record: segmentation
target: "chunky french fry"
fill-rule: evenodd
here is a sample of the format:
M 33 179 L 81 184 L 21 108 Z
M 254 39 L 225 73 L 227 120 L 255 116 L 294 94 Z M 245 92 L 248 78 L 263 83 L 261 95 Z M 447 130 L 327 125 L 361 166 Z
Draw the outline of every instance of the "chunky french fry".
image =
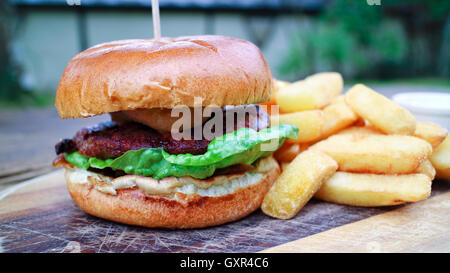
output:
M 445 129 L 436 124 L 429 122 L 422 122 L 418 121 L 416 124 L 416 129 L 414 135 L 415 136 L 427 141 L 431 144 L 433 148 L 436 148 L 445 139 L 449 132 Z
M 370 207 L 381 206 L 388 206 L 402 204 L 408 202 L 414 202 L 426 199 L 430 195 L 431 189 L 431 180 L 427 175 L 423 174 L 390 175 L 362 174 L 341 172 L 336 172 L 329 180 L 328 179 L 315 195 L 316 198 L 326 201 L 341 204 L 356 206 Z
M 423 161 L 420 166 L 419 166 L 415 172 L 416 173 L 421 173 L 427 175 L 432 180 L 434 179 L 436 175 L 436 171 L 432 164 L 430 160 L 426 159 L 428 160 Z
M 324 124 L 322 130 L 322 134 L 321 138 L 323 139 L 349 126 L 357 121 L 358 117 L 348 105 L 346 104 L 343 95 L 334 100 L 331 104 L 327 106 L 323 109 L 324 117 Z
M 318 109 L 314 92 L 307 84 L 304 80 L 295 82 L 290 85 L 279 90 L 274 96 L 276 104 L 280 105 L 281 111 L 286 112 L 294 112 L 298 111 L 307 110 Z
M 436 177 L 439 178 L 446 179 L 450 179 L 450 136 L 447 136 L 443 142 L 435 149 L 430 159 L 433 166 L 435 167 L 436 171 Z
M 272 94 L 270 100 L 260 104 L 263 105 L 272 105 L 276 104 L 275 98 L 275 94 L 282 88 L 286 87 L 287 86 L 291 84 L 288 82 L 275 79 L 273 79 L 273 85 Z M 270 107 L 267 108 L 270 110 Z
M 282 112 L 293 112 L 307 110 L 318 109 L 327 105 L 336 97 L 341 93 L 343 86 L 343 81 L 342 77 L 339 73 L 331 72 L 326 73 L 319 73 L 311 76 L 280 89 L 275 96 L 275 102 L 279 105 Z
M 382 134 L 384 133 L 380 131 L 375 128 L 376 127 L 370 126 L 352 126 L 337 133 L 337 135 L 352 134 L 374 135 L 378 134 Z
M 295 142 L 299 143 L 310 142 L 316 140 L 321 137 L 321 132 L 324 122 L 324 118 L 323 111 L 319 110 L 310 110 L 308 111 L 304 111 L 292 113 L 276 115 L 271 115 L 270 118 L 271 125 L 276 125 L 281 123 L 285 123 L 295 125 L 299 127 L 299 135 L 297 140 L 293 140 L 289 139 L 288 142 Z
M 327 105 L 342 92 L 343 86 L 343 79 L 340 73 L 336 72 L 323 72 L 317 73 L 312 75 L 305 78 L 305 81 L 310 85 L 318 92 L 323 94 L 322 102 L 318 105 L 326 106 Z
M 273 80 L 274 86 L 272 90 L 272 94 L 270 100 L 259 104 L 263 109 L 265 111 L 270 115 L 273 114 L 279 114 L 279 107 L 280 106 L 276 105 L 275 96 L 279 89 L 284 87 L 290 84 L 289 82 L 282 81 L 274 79 Z
M 274 154 L 275 159 L 280 162 L 291 162 L 300 152 L 300 145 L 296 143 L 289 143 L 285 142 L 280 149 L 277 150 Z
M 414 133 L 416 125 L 416 121 L 413 115 L 407 110 L 380 94 L 361 84 L 357 84 L 350 89 L 345 95 L 345 99 L 347 103 L 358 115 L 367 120 L 374 126 L 384 132 L 390 134 L 395 134 L 410 135 Z
M 264 198 L 261 209 L 266 214 L 273 217 L 281 219 L 289 219 L 295 216 L 298 212 L 312 197 L 316 191 L 320 188 L 324 181 L 331 177 L 335 172 L 338 166 L 336 162 L 326 154 L 314 151 L 305 151 L 297 156 L 292 162 L 287 165 Z
M 347 134 L 341 135 L 334 135 L 325 140 L 319 142 L 309 148 L 310 149 L 322 151 L 328 154 L 338 162 L 340 171 L 356 172 L 361 173 L 396 174 L 403 174 L 414 173 L 421 163 L 431 155 L 432 149 L 431 145 L 427 142 L 418 138 L 410 136 L 394 135 Z
M 278 80 L 276 79 L 274 79 L 274 89 L 275 93 L 279 91 L 280 89 L 285 87 L 291 84 L 290 82 Z

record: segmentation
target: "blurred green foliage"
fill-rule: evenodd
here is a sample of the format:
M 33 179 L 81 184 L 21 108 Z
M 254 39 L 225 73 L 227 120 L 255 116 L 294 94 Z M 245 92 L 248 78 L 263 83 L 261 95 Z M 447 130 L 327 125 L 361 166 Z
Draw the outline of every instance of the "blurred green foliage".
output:
M 401 7 L 412 6 L 420 8 L 424 11 L 423 15 L 428 16 L 434 19 L 444 19 L 449 16 L 450 8 L 450 1 L 446 0 L 389 0 L 382 0 L 383 5 L 392 6 L 399 6 Z
M 21 71 L 22 73 L 20 66 L 15 61 L 13 57 L 11 44 L 13 33 L 13 29 L 12 20 L 14 12 L 9 2 L 10 1 L 0 1 L 0 83 L 0 108 L 31 106 L 47 106 L 53 103 L 53 97 L 45 93 L 32 92 L 23 87 L 20 83 Z
M 450 6 L 450 1 L 446 0 L 426 1 L 382 0 L 380 6 L 374 5 L 368 5 L 366 1 L 342 0 L 334 0 L 326 9 L 309 27 L 300 29 L 298 33 L 293 36 L 287 54 L 279 66 L 279 72 L 292 78 L 297 79 L 318 71 L 331 70 L 338 71 L 348 78 L 371 78 L 402 77 L 407 76 L 408 56 L 411 42 L 406 32 L 403 22 L 399 19 L 386 16 L 384 8 L 396 8 L 401 9 L 412 7 L 426 18 L 417 18 L 418 23 L 423 23 L 428 17 L 442 20 L 449 16 Z
M 10 42 L 11 32 L 11 15 L 12 13 L 11 8 L 7 1 L 1 1 L 0 4 L 0 61 L 2 65 L 0 67 L 0 98 L 4 99 L 13 98 L 17 89 L 20 88 L 19 81 L 19 71 L 18 67 L 13 64 L 11 58 Z
M 27 91 L 20 93 L 20 92 L 15 94 L 10 97 L 0 97 L 0 109 L 18 108 L 31 107 L 38 107 L 38 108 L 50 106 L 54 104 L 54 94 L 47 92 L 35 92 Z

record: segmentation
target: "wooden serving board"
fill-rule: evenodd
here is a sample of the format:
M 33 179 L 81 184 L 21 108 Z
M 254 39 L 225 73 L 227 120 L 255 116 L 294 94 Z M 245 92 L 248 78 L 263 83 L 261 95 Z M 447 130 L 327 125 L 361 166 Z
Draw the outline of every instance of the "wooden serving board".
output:
M 450 181 L 434 181 L 432 197 L 425 201 L 404 206 L 377 208 L 364 208 L 344 206 L 313 200 L 309 202 L 293 220 L 278 220 L 270 218 L 258 211 L 239 221 L 211 228 L 183 230 L 150 229 L 119 224 L 103 220 L 86 214 L 75 206 L 66 189 L 62 169 L 23 183 L 0 193 L 0 252 L 259 252 L 393 252 L 417 252 L 450 251 Z

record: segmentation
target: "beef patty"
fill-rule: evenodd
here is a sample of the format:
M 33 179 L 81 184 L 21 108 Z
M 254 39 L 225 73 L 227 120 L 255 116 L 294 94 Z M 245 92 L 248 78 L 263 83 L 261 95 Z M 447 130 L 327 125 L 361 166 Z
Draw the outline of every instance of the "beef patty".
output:
M 192 140 L 183 139 L 179 140 L 173 139 L 170 133 L 161 133 L 149 127 L 139 123 L 129 122 L 123 124 L 119 124 L 112 122 L 106 122 L 95 126 L 79 130 L 72 139 L 65 139 L 56 144 L 55 149 L 57 154 L 76 151 L 87 157 L 95 157 L 103 159 L 114 158 L 119 157 L 129 150 L 136 150 L 144 148 L 162 148 L 167 152 L 171 154 L 184 154 L 188 153 L 196 155 L 206 153 L 208 144 L 212 141 L 205 139 L 198 140 L 190 139 Z M 269 118 L 267 113 L 263 111 L 260 107 L 256 106 L 258 110 L 255 115 L 247 116 L 245 122 L 236 122 L 234 128 L 236 130 L 242 127 L 246 127 L 258 130 L 269 127 Z M 227 107 L 222 110 L 227 111 L 233 110 L 233 107 Z

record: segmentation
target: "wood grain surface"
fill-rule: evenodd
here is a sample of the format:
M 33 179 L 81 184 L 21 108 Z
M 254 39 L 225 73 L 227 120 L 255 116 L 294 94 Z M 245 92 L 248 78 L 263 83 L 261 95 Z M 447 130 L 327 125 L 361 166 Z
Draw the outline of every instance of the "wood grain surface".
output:
M 75 206 L 67 191 L 61 170 L 49 174 L 26 182 L 0 193 L 0 251 L 7 252 L 256 252 L 265 250 L 279 252 L 344 251 L 449 251 L 448 240 L 450 189 L 449 181 L 436 181 L 433 186 L 433 195 L 428 201 L 397 207 L 373 208 L 363 208 L 344 206 L 313 200 L 292 220 L 279 220 L 270 218 L 258 211 L 239 221 L 211 228 L 187 230 L 150 229 L 119 224 L 103 220 L 86 214 Z M 327 249 L 326 245 L 334 247 Z
M 437 252 L 450 252 L 450 191 L 431 198 L 425 201 L 413 204 L 360 221 L 333 229 L 301 239 L 265 250 L 263 252 L 340 252 Z

